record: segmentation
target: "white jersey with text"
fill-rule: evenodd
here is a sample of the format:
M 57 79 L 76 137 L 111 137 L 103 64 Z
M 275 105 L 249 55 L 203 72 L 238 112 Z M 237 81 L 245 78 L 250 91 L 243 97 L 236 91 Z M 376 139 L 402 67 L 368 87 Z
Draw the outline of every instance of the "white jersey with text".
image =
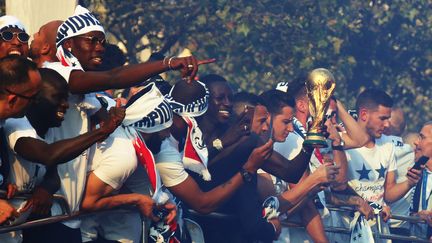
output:
M 354 149 L 346 150 L 346 154 L 348 163 L 348 169 L 347 174 L 348 184 L 363 198 L 368 201 L 383 204 L 384 188 L 385 179 L 388 172 L 396 170 L 395 150 L 392 142 L 382 137 L 375 140 L 375 145 L 371 148 L 363 147 Z

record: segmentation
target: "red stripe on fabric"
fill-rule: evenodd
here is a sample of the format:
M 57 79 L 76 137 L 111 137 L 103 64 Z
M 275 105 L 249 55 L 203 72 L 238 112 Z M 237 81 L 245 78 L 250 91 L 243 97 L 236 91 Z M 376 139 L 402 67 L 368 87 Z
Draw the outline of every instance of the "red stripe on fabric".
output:
M 154 191 L 156 191 L 156 187 L 157 185 L 156 181 L 157 179 L 155 163 L 153 155 L 142 140 L 138 137 L 134 141 L 133 145 L 135 149 L 138 159 L 142 165 L 146 168 L 149 179 L 150 182 Z
M 190 137 L 192 130 L 192 126 L 193 126 L 192 122 L 188 119 L 185 119 L 187 123 L 188 127 L 184 150 L 184 157 L 190 158 L 192 159 L 200 162 L 203 163 L 201 159 L 193 146 L 192 141 Z

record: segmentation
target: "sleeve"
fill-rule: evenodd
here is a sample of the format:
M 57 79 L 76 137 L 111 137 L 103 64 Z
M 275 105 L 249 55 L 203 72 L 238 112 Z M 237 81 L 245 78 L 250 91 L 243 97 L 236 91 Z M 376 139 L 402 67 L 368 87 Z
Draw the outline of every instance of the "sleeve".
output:
M 189 175 L 188 174 L 185 170 L 183 165 L 182 163 L 174 162 L 161 162 L 156 164 L 156 166 L 160 174 L 163 184 L 167 187 L 172 187 L 177 185 L 181 183 L 186 180 Z
M 169 138 L 164 140 L 161 145 L 161 149 L 159 153 L 155 157 L 156 167 L 158 170 L 162 180 L 163 184 L 167 187 L 172 187 L 177 185 L 181 183 L 186 180 L 188 176 L 189 176 L 184 167 L 182 162 L 182 158 L 176 147 L 173 139 Z
M 27 119 L 28 118 L 22 117 L 24 118 L 12 119 L 8 119 L 5 124 L 4 129 L 8 144 L 8 145 L 12 152 L 19 138 L 24 137 L 38 138 L 37 134 L 36 132 Z
M 79 71 L 83 71 L 79 68 L 75 67 L 64 66 L 59 62 L 44 62 L 43 65 L 44 68 L 48 68 L 54 70 L 60 74 L 66 81 L 67 82 L 69 82 L 70 73 L 77 70 Z

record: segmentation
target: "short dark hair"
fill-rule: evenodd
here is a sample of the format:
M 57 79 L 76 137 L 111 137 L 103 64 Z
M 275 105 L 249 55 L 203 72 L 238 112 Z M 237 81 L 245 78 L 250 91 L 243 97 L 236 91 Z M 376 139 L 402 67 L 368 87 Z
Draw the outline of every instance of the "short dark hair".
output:
M 361 108 L 366 108 L 371 110 L 375 109 L 380 105 L 390 108 L 393 106 L 393 100 L 387 93 L 382 90 L 378 89 L 367 89 L 358 95 L 356 102 L 356 108 L 358 112 L 359 112 Z
M 263 100 L 264 104 L 269 112 L 274 115 L 279 114 L 282 112 L 282 108 L 286 106 L 289 106 L 293 108 L 295 107 L 295 103 L 294 99 L 287 96 L 286 93 L 278 90 L 273 89 L 263 92 L 259 97 Z
M 33 62 L 24 57 L 16 55 L 10 55 L 0 59 L 0 92 L 4 92 L 5 88 L 17 85 L 23 85 L 28 83 L 30 79 L 29 76 L 29 70 L 37 70 L 37 65 Z
M 62 75 L 61 75 L 56 71 L 52 69 L 46 68 L 39 68 L 39 72 L 41 76 L 41 80 L 43 85 L 47 84 L 53 87 L 63 87 L 67 89 L 68 88 L 66 80 L 64 79 Z
M 233 103 L 244 103 L 252 106 L 263 105 L 264 105 L 264 100 L 263 102 L 262 98 L 254 94 L 248 92 L 242 91 L 243 92 L 236 93 L 233 98 Z
M 306 97 L 307 93 L 305 82 L 307 78 L 305 77 L 307 76 L 300 76 L 289 83 L 288 88 L 287 94 L 288 96 L 293 98 L 296 100 Z
M 183 79 L 181 79 L 174 85 L 172 91 L 171 95 L 175 101 L 185 105 L 193 102 L 201 98 L 205 97 L 206 93 L 206 90 L 204 86 L 197 82 L 189 82 Z
M 223 82 L 228 83 L 228 81 L 223 77 L 219 75 L 215 74 L 208 74 L 199 78 L 199 80 L 208 86 L 212 84 L 212 83 L 219 82 Z

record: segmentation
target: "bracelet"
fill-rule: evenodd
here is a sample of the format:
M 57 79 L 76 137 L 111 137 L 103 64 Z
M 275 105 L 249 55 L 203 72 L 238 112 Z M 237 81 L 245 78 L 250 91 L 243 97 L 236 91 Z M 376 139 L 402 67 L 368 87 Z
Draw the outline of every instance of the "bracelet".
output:
M 176 57 L 170 57 L 168 61 L 168 67 L 170 70 L 174 70 L 173 69 L 171 66 L 171 61 Z
M 163 64 L 165 68 L 168 67 L 168 62 L 167 64 L 168 58 L 169 57 L 164 57 L 163 62 Z

